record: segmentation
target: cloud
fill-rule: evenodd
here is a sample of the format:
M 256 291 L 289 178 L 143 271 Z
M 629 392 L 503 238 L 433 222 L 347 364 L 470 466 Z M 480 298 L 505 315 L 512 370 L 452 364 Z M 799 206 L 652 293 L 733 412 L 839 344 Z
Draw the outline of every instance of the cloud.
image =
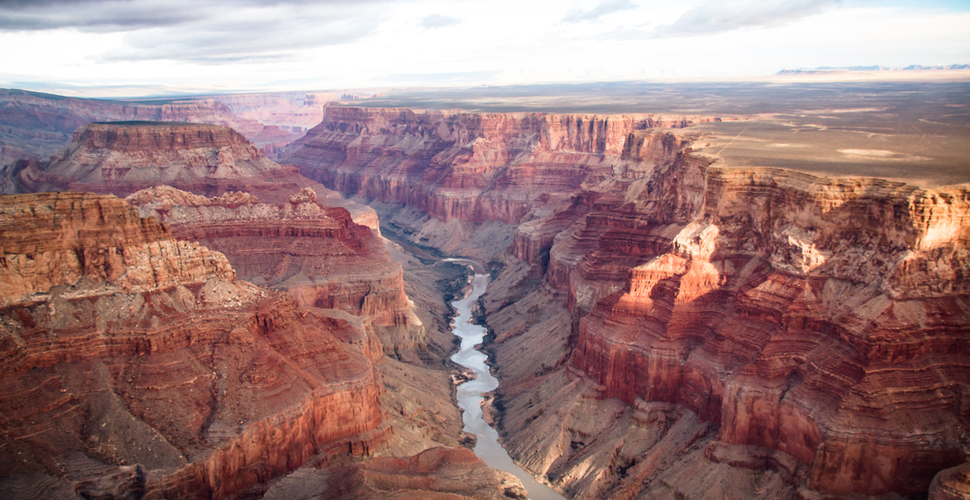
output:
M 14 0 L 0 3 L 0 30 L 9 31 L 39 31 L 66 28 L 72 28 L 93 32 L 114 32 L 160 26 L 168 26 L 189 22 L 201 15 L 208 15 L 205 2 L 190 4 L 176 2 L 136 1 L 92 1 L 44 0 L 29 3 Z
M 419 25 L 426 29 L 431 29 L 444 27 L 459 24 L 461 20 L 453 17 L 436 14 L 432 14 L 422 19 Z
M 779 2 L 749 1 L 736 1 L 716 2 L 691 9 L 684 13 L 673 24 L 658 26 L 648 34 L 655 38 L 668 37 L 701 36 L 753 27 L 770 27 L 784 24 L 820 13 L 841 3 L 841 0 L 783 0 Z
M 309 10 L 336 8 L 344 11 L 355 5 L 380 3 L 388 0 L 235 0 L 231 2 L 224 0 L 0 0 L 0 31 L 37 31 L 73 28 L 90 32 L 122 32 L 150 28 L 202 23 L 223 17 L 229 12 L 240 10 L 261 10 L 298 7 Z
M 312 1 L 308 0 L 236 0 L 231 3 L 219 0 L 41 0 L 32 3 L 20 0 L 0 0 L 0 31 L 48 31 L 68 28 L 90 33 L 122 33 L 123 44 L 99 57 L 104 61 L 169 60 L 211 64 L 291 59 L 302 50 L 353 42 L 374 33 L 384 17 L 374 6 L 384 0 L 357 1 L 347 0 Z
M 308 48 L 351 43 L 374 32 L 380 21 L 378 16 L 366 16 L 326 18 L 318 15 L 309 23 L 294 22 L 290 19 L 245 19 L 233 18 L 207 23 L 203 30 L 193 26 L 166 27 L 133 32 L 126 35 L 124 47 L 111 51 L 104 55 L 104 60 L 110 61 L 171 59 L 206 64 L 223 64 L 239 62 L 254 62 L 275 61 L 294 58 L 301 51 Z
M 624 10 L 631 9 L 635 9 L 636 5 L 630 0 L 608 0 L 601 3 L 591 10 L 586 10 L 572 9 L 560 22 L 575 23 L 595 20 L 605 15 Z

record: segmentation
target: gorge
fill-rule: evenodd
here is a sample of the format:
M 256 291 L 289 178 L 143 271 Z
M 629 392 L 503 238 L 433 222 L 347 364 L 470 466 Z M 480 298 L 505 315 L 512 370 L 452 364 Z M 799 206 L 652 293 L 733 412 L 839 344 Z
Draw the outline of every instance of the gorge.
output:
M 474 452 L 491 467 L 511 473 L 521 480 L 532 500 L 554 500 L 564 498 L 550 488 L 537 482 L 528 472 L 516 466 L 498 440 L 498 433 L 488 425 L 482 413 L 482 394 L 494 391 L 499 386 L 498 381 L 490 373 L 486 357 L 475 347 L 481 344 L 486 332 L 483 326 L 469 324 L 472 320 L 472 305 L 485 293 L 488 282 L 487 275 L 476 273 L 472 279 L 472 292 L 466 297 L 451 304 L 456 310 L 454 325 L 454 333 L 461 341 L 460 350 L 451 357 L 452 361 L 474 372 L 475 378 L 458 386 L 456 392 L 458 403 L 463 411 L 464 430 L 477 436 Z
M 964 463 L 967 451 L 968 309 L 967 285 L 968 193 L 965 187 L 929 189 L 867 178 L 829 179 L 780 169 L 716 167 L 712 158 L 691 152 L 690 123 L 717 121 L 716 117 L 619 117 L 473 114 L 342 107 L 328 108 L 324 122 L 299 141 L 285 158 L 333 189 L 403 209 L 384 209 L 382 221 L 410 241 L 504 264 L 484 301 L 499 377 L 500 427 L 513 458 L 577 498 L 626 497 L 653 491 L 700 497 L 713 491 L 746 491 L 748 496 L 812 498 L 824 494 L 908 494 L 925 491 L 938 471 Z
M 156 123 L 93 123 L 77 130 L 73 143 L 47 161 L 21 161 L 4 170 L 3 185 L 13 191 L 89 190 L 4 196 L 1 205 L 4 392 L 2 437 L 9 452 L 1 470 L 0 491 L 11 497 L 129 494 L 147 498 L 433 498 L 517 498 L 525 495 L 518 481 L 485 465 L 467 450 L 476 439 L 462 431 L 453 386 L 467 376 L 446 361 L 455 349 L 447 318 L 474 314 L 487 328 L 483 349 L 500 384 L 482 408 L 514 461 L 570 498 L 957 498 L 966 490 L 970 432 L 970 197 L 967 185 L 928 187 L 862 176 L 829 177 L 771 166 L 736 165 L 702 147 L 705 128 L 748 118 L 736 115 L 671 113 L 611 115 L 450 111 L 327 105 L 321 123 L 281 151 L 278 165 L 232 129 L 218 126 Z M 421 254 L 472 258 L 486 265 L 488 280 L 442 269 Z M 451 312 L 440 291 L 467 298 Z

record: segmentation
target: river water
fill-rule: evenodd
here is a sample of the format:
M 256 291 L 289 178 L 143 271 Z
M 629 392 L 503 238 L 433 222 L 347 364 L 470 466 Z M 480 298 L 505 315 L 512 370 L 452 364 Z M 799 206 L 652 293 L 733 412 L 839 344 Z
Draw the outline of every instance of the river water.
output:
M 470 323 L 472 306 L 486 290 L 489 276 L 482 274 L 475 274 L 472 281 L 473 291 L 467 298 L 452 302 L 456 315 L 453 331 L 461 340 L 460 350 L 451 359 L 461 365 L 474 371 L 477 378 L 459 385 L 457 389 L 457 398 L 459 406 L 464 410 L 463 416 L 464 430 L 477 436 L 477 443 L 473 452 L 491 467 L 511 473 L 521 480 L 527 491 L 531 500 L 564 500 L 563 496 L 549 487 L 540 483 L 530 474 L 515 464 L 507 452 L 498 442 L 498 433 L 485 422 L 481 409 L 482 393 L 491 391 L 498 387 L 498 380 L 491 375 L 485 354 L 477 350 L 476 346 L 482 343 L 486 331 L 484 327 Z

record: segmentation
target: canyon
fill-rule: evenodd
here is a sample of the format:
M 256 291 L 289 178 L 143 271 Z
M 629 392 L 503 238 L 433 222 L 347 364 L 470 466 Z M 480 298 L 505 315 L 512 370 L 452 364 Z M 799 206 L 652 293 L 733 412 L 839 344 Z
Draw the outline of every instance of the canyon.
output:
M 283 200 L 294 186 L 301 187 L 301 179 L 293 169 L 273 162 L 239 133 L 228 127 L 212 125 L 162 122 L 114 122 L 110 123 L 92 123 L 76 129 L 70 144 L 46 161 L 21 160 L 6 168 L 3 182 L 4 192 L 10 193 L 61 190 L 77 190 L 124 196 L 138 190 L 161 184 L 212 194 L 245 188 L 258 194 Z
M 0 278 L 5 394 L 2 436 L 9 450 L 0 469 L 3 496 L 199 498 L 521 498 L 526 494 L 514 478 L 490 469 L 468 450 L 476 439 L 462 432 L 453 386 L 467 376 L 445 360 L 454 350 L 444 289 L 458 298 L 470 292 L 467 272 L 435 262 L 444 254 L 485 262 L 491 283 L 472 311 L 488 329 L 484 347 L 500 384 L 482 408 L 513 460 L 570 498 L 961 498 L 966 495 L 970 432 L 970 193 L 967 185 L 928 187 L 863 176 L 825 177 L 813 172 L 731 163 L 710 147 L 707 129 L 749 118 L 721 113 L 592 114 L 418 110 L 329 104 L 302 138 L 272 151 L 277 164 L 247 138 L 226 126 L 153 122 L 86 124 L 48 161 L 21 159 L 3 171 L 3 193 L 33 193 L 0 197 L 4 264 Z M 302 127 L 317 118 L 276 117 L 282 126 Z M 231 112 L 268 119 L 237 101 Z
M 6 455 L 0 488 L 5 497 L 164 498 L 245 498 L 265 494 L 273 481 L 284 481 L 272 491 L 290 491 L 286 477 L 315 476 L 321 491 L 394 495 L 406 490 L 418 497 L 438 480 L 459 498 L 496 498 L 519 494 L 518 482 L 454 448 L 462 437 L 457 409 L 452 402 L 452 371 L 432 353 L 450 348 L 442 303 L 440 318 L 416 308 L 405 294 L 403 266 L 393 260 L 378 231 L 353 219 L 376 226 L 373 211 L 335 197 L 332 192 L 271 161 L 233 130 L 219 126 L 139 122 L 82 126 L 72 143 L 49 163 L 35 163 L 11 184 L 26 190 L 77 188 L 123 195 L 143 186 L 125 201 L 112 195 L 71 191 L 3 196 L 1 235 L 4 263 L 0 286 L 5 384 L 3 438 L 11 453 Z M 402 466 L 380 461 L 346 469 L 350 457 L 368 458 L 389 454 L 399 457 L 421 454 Z M 160 176 L 195 193 L 151 182 Z M 110 176 L 115 168 L 135 170 L 134 176 Z M 272 200 L 286 197 L 282 204 L 261 203 L 254 191 Z M 470 474 L 478 479 L 468 483 L 448 478 Z M 388 482 L 381 469 L 401 483 Z
M 339 96 L 332 93 L 296 92 L 220 95 L 157 99 L 132 99 L 128 100 L 86 99 L 12 89 L 0 89 L 0 167 L 21 159 L 46 160 L 71 142 L 73 132 L 78 128 L 93 122 L 110 121 L 158 121 L 221 125 L 236 130 L 261 149 L 272 155 L 276 150 L 300 137 L 310 128 L 320 122 L 324 103 L 338 100 Z
M 373 201 L 385 227 L 411 242 L 497 263 L 498 275 L 483 303 L 501 385 L 494 400 L 505 444 L 516 461 L 576 498 L 650 498 L 673 494 L 700 498 L 714 491 L 769 498 L 925 493 L 937 472 L 966 462 L 968 450 L 968 254 L 970 204 L 966 187 L 928 189 L 870 178 L 824 178 L 780 168 L 719 168 L 711 156 L 692 153 L 690 124 L 716 122 L 718 117 L 636 117 L 530 114 L 478 114 L 330 106 L 322 123 L 283 155 L 305 175 L 343 193 Z
M 6 196 L 2 201 L 4 361 L 4 472 L 41 474 L 62 491 L 74 479 L 78 492 L 131 488 L 163 498 L 224 498 L 296 467 L 314 455 L 344 452 L 363 454 L 386 439 L 388 430 L 379 405 L 380 386 L 373 363 L 381 354 L 370 349 L 364 333 L 342 318 L 302 308 L 288 296 L 238 280 L 225 256 L 194 243 L 176 241 L 159 223 L 138 217 L 134 209 L 113 196 L 73 193 Z
M 384 244 L 370 228 L 354 222 L 349 211 L 342 207 L 327 207 L 320 204 L 315 191 L 307 186 L 291 196 L 287 203 L 277 206 L 261 203 L 250 193 L 227 192 L 219 197 L 207 198 L 164 185 L 132 193 L 126 200 L 137 208 L 143 217 L 153 217 L 170 228 L 174 237 L 180 240 L 197 242 L 226 256 L 239 277 L 249 282 L 286 290 L 300 303 L 308 307 L 340 310 L 366 319 L 368 328 L 377 329 L 384 348 L 391 353 L 419 349 L 427 344 L 422 323 L 412 311 L 412 305 L 404 291 L 403 270 L 400 264 L 391 261 Z

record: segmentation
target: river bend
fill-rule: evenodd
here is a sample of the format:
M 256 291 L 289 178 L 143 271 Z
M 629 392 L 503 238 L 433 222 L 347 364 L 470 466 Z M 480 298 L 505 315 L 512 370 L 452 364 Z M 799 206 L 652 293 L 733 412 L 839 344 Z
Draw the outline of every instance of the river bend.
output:
M 462 340 L 460 350 L 450 358 L 460 365 L 473 370 L 477 378 L 459 385 L 457 389 L 458 406 L 463 409 L 464 431 L 477 435 L 477 443 L 474 449 L 475 454 L 491 467 L 513 474 L 520 479 L 528 492 L 530 500 L 564 500 L 563 496 L 546 485 L 540 483 L 530 474 L 514 463 L 507 452 L 498 442 L 498 433 L 485 422 L 481 409 L 482 394 L 496 389 L 500 382 L 491 374 L 485 354 L 475 348 L 483 342 L 486 331 L 484 327 L 470 323 L 472 317 L 471 310 L 476 301 L 485 293 L 488 282 L 488 276 L 484 274 L 475 274 L 472 280 L 473 290 L 468 297 L 451 303 L 457 313 L 454 322 L 453 333 Z

